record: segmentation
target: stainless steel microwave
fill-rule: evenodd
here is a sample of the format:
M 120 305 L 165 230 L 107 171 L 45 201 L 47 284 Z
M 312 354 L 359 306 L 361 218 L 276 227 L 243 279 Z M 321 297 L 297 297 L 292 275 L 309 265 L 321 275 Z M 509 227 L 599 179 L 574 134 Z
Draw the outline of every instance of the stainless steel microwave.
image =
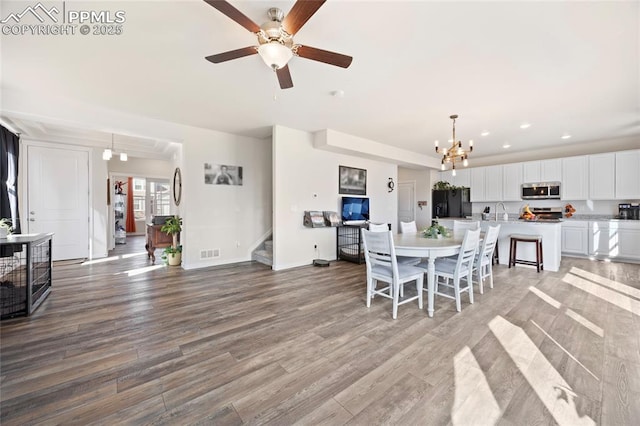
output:
M 546 183 L 532 183 L 522 184 L 521 189 L 521 199 L 560 199 L 560 182 L 548 182 Z

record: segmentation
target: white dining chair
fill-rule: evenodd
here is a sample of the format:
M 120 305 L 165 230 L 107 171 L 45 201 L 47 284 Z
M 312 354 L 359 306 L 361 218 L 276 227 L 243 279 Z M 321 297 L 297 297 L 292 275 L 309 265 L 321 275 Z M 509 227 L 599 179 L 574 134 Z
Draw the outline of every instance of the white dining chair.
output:
M 398 306 L 417 299 L 420 310 L 423 305 L 422 298 L 425 269 L 416 266 L 399 264 L 396 258 L 392 231 L 376 232 L 362 229 L 362 233 L 367 273 L 367 285 L 366 306 L 370 307 L 372 298 L 376 295 L 392 299 L 392 318 L 397 319 Z M 416 287 L 417 295 L 400 301 L 400 291 L 402 284 L 416 280 Z M 377 288 L 378 281 L 388 283 L 387 287 Z
M 462 233 L 468 229 L 474 230 L 480 228 L 480 224 L 479 221 L 464 221 L 454 220 L 453 225 L 453 229 L 454 233 L 458 233 L 458 232 Z
M 384 232 L 389 231 L 389 227 L 388 224 L 381 224 L 369 223 L 368 226 L 369 230 L 375 232 Z
M 417 265 L 421 262 L 421 258 L 415 257 L 400 256 L 396 256 L 399 264 Z M 385 232 L 389 231 L 389 224 L 379 224 L 369 223 L 368 227 L 370 231 L 375 232 Z M 401 297 L 403 292 L 401 287 Z
M 485 233 L 483 241 L 474 261 L 474 272 L 477 272 L 480 294 L 483 294 L 483 287 L 484 279 L 488 277 L 489 279 L 489 287 L 493 289 L 492 261 L 493 254 L 497 242 L 500 229 L 500 225 L 499 225 L 489 227 Z
M 478 248 L 480 237 L 480 229 L 465 231 L 465 235 L 456 261 L 454 262 L 446 258 L 435 260 L 435 294 L 456 300 L 456 311 L 461 312 L 461 292 L 466 290 L 469 294 L 469 299 L 471 304 L 473 304 L 473 285 L 472 276 L 474 259 Z M 438 287 L 441 285 L 453 289 L 455 295 L 440 292 Z M 466 282 L 466 286 L 460 288 L 460 282 L 463 278 Z M 439 282 L 439 278 L 446 278 L 445 282 Z M 418 266 L 426 268 L 426 264 L 422 263 Z M 452 284 L 448 283 L 450 279 L 454 282 Z
M 412 222 L 400 222 L 401 233 L 405 234 L 409 234 L 413 233 L 413 234 L 417 233 L 417 226 L 415 221 L 410 221 Z

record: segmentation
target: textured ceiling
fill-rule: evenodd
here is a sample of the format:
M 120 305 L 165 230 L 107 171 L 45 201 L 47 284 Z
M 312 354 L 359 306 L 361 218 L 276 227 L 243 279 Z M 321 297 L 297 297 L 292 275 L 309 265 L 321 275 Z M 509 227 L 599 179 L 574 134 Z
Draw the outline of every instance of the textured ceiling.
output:
M 506 153 L 503 144 L 510 144 L 509 153 L 562 145 L 577 147 L 590 141 L 640 136 L 639 2 L 533 2 L 327 1 L 295 37 L 295 42 L 354 56 L 351 68 L 343 69 L 296 57 L 289 62 L 295 88 L 280 91 L 275 76 L 256 55 L 220 64 L 210 64 L 204 56 L 256 44 L 255 36 L 203 1 L 167 1 L 77 2 L 88 9 L 123 10 L 127 13 L 122 36 L 1 36 L 2 88 L 49 98 L 63 98 L 146 117 L 244 135 L 267 136 L 274 123 L 311 132 L 327 128 L 433 156 L 433 141 L 438 138 L 442 143 L 452 136 L 450 114 L 458 114 L 457 137 L 463 140 L 474 139 L 477 158 Z M 264 23 L 269 6 L 290 10 L 293 1 L 234 1 L 230 2 L 258 24 Z M 1 16 L 20 11 L 30 2 L 3 1 Z M 344 98 L 330 95 L 334 90 L 344 90 Z M 4 106 L 3 115 L 11 118 L 11 107 Z M 531 125 L 526 130 L 519 127 L 525 122 Z M 571 139 L 559 139 L 567 132 Z

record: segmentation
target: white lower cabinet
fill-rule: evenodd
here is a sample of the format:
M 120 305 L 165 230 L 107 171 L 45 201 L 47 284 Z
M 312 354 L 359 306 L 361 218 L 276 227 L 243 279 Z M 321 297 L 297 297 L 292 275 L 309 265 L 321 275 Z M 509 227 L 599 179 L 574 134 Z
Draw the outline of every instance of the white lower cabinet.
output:
M 589 255 L 599 258 L 640 260 L 640 223 L 636 222 L 620 221 L 594 221 L 589 223 Z
M 561 253 L 571 255 L 580 255 L 587 256 L 589 249 L 588 239 L 589 231 L 589 222 L 585 221 L 574 221 L 568 222 L 566 221 L 562 223 L 561 236 Z

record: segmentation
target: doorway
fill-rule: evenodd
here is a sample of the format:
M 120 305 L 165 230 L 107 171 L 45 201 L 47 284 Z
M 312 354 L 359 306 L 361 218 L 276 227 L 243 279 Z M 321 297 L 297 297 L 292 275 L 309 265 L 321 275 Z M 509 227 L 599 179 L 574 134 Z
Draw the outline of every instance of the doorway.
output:
M 71 259 L 88 258 L 89 254 L 89 150 L 27 145 L 27 185 L 28 191 L 25 223 L 29 233 L 55 233 L 52 242 L 52 257 L 54 261 Z
M 129 238 L 133 235 L 137 235 L 142 236 L 146 235 L 146 225 L 151 222 L 152 216 L 165 215 L 170 215 L 170 181 L 164 178 L 150 177 L 138 177 L 132 177 L 132 189 L 126 188 L 125 193 L 132 190 L 132 208 L 128 208 L 128 197 L 122 197 L 123 204 L 120 209 L 116 209 L 115 202 L 111 213 L 112 220 L 109 249 L 114 249 L 116 244 L 122 244 L 127 243 Z M 120 231 L 121 238 L 117 239 L 118 229 L 118 222 L 123 224 L 126 223 L 126 218 L 128 214 L 133 214 L 135 225 L 135 232 Z M 127 182 L 129 176 L 119 173 L 112 173 L 110 176 L 112 182 Z M 115 201 L 115 191 L 111 194 Z M 115 187 L 113 184 L 111 189 L 113 192 Z
M 415 220 L 415 188 L 416 184 L 414 180 L 409 182 L 398 182 L 398 222 L 410 222 Z

